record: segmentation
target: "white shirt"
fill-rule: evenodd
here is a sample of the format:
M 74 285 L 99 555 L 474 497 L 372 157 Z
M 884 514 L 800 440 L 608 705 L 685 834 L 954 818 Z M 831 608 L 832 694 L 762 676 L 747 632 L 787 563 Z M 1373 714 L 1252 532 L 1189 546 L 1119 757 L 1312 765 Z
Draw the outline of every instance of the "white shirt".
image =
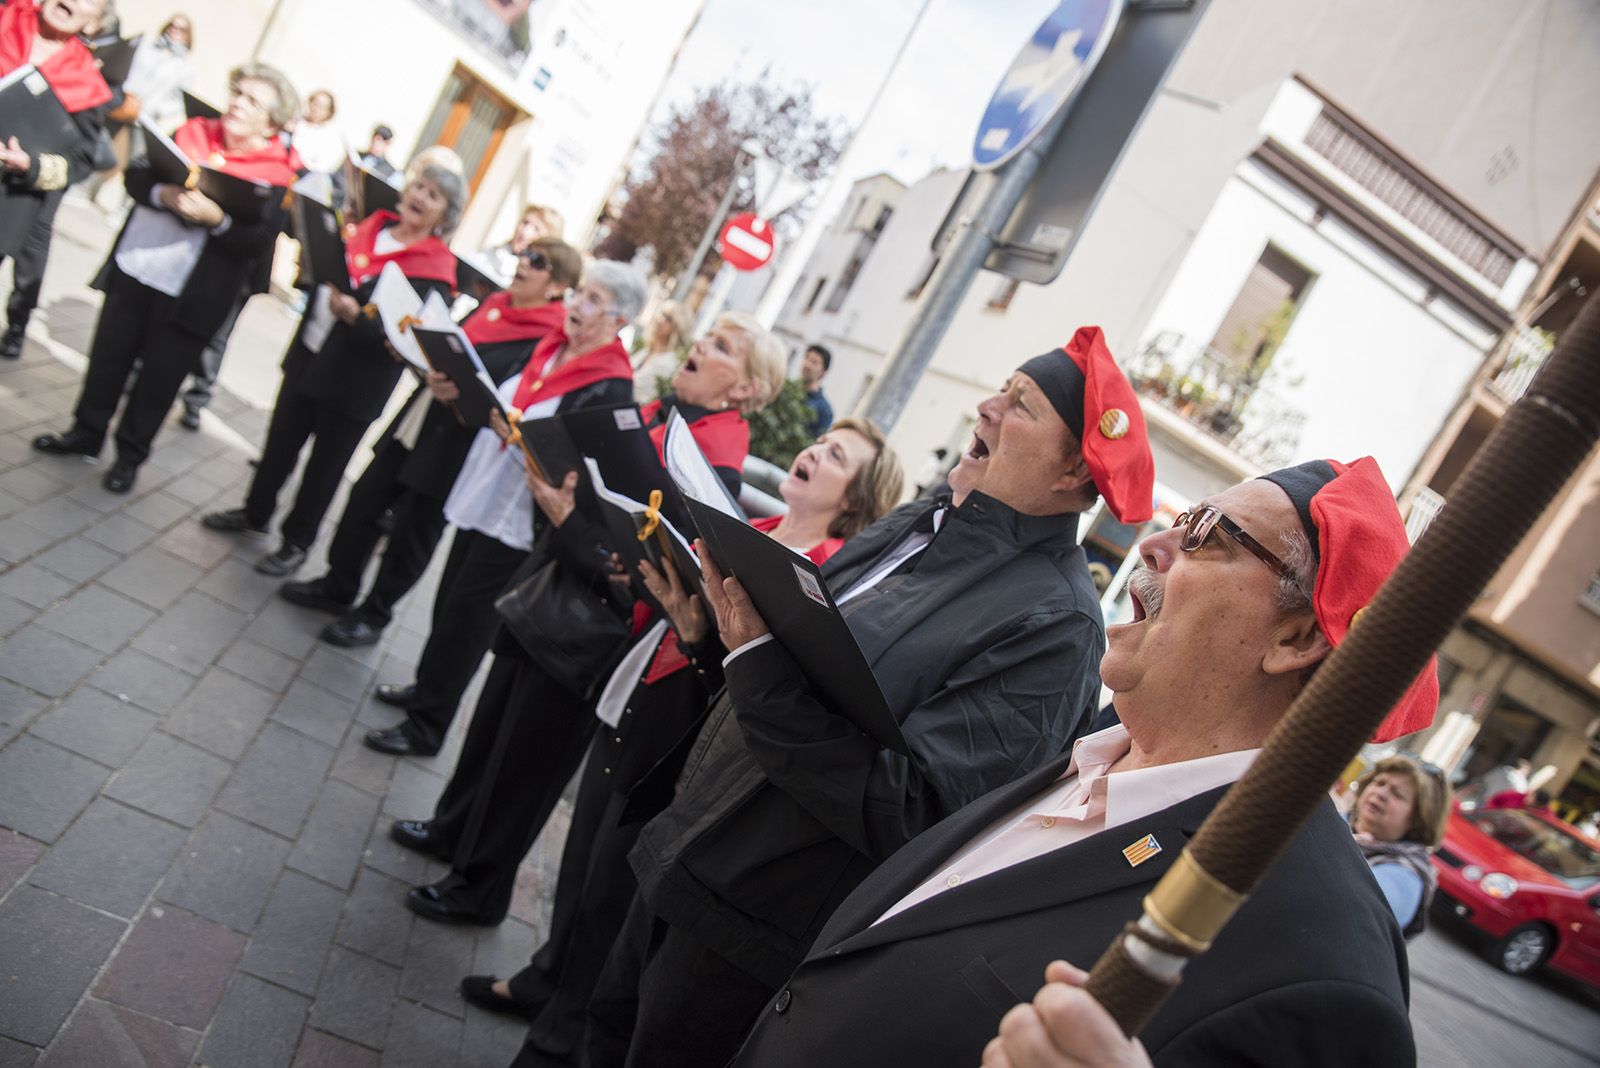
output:
M 663 619 L 656 622 L 634 645 L 614 670 L 595 707 L 595 714 L 607 726 L 614 728 L 619 724 L 628 699 L 645 675 L 668 628 L 668 621 Z
M 1075 742 L 1073 759 L 1054 785 L 995 822 L 951 856 L 947 862 L 876 920 L 880 923 L 951 888 L 1137 820 L 1219 786 L 1238 780 L 1261 750 L 1242 750 L 1158 766 L 1115 772 L 1110 768 L 1131 750 L 1131 740 L 1125 726 L 1117 724 Z M 1157 843 L 1172 849 L 1177 843 Z
M 934 513 L 933 521 L 934 531 L 914 533 L 901 542 L 879 567 L 853 584 L 841 595 L 835 598 L 835 603 L 841 606 L 855 597 L 873 588 L 894 572 L 907 561 L 925 549 L 942 526 L 947 510 L 942 508 Z M 723 663 L 724 669 L 736 658 L 748 651 L 775 640 L 771 633 L 766 633 L 743 644 L 724 657 Z
M 526 551 L 533 545 L 533 505 L 531 492 L 527 488 L 521 447 L 506 447 L 492 429 L 483 428 L 478 433 L 445 504 L 445 518 L 459 529 L 476 531 L 494 538 L 509 547 Z M 561 399 L 559 394 L 534 404 L 523 412 L 523 419 L 529 420 L 546 417 L 555 413 Z M 503 407 L 511 407 L 520 377 L 518 373 L 503 381 L 496 392 Z
M 224 234 L 231 227 L 231 218 L 225 215 L 221 224 L 210 230 L 189 223 L 160 207 L 159 195 L 166 185 L 158 183 L 150 193 L 151 207 L 136 205 L 117 244 L 114 258 L 119 269 L 142 284 L 174 298 L 181 293 L 200 258 L 208 234 Z

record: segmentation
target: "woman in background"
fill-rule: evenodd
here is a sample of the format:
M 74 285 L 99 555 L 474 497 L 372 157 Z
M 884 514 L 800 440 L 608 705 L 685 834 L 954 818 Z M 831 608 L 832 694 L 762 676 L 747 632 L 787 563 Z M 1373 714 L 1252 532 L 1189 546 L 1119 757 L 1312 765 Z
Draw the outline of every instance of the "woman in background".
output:
M 657 399 L 663 391 L 663 381 L 670 381 L 681 364 L 687 351 L 693 320 L 688 309 L 675 301 L 669 300 L 662 303 L 651 320 L 648 330 L 643 333 L 633 356 L 634 372 L 634 400 L 642 406 Z
M 1450 789 L 1442 774 L 1425 768 L 1410 757 L 1398 755 L 1382 759 L 1358 781 L 1351 819 L 1351 829 L 1407 939 L 1422 932 L 1438 880 L 1428 856 L 1441 841 L 1450 806 Z

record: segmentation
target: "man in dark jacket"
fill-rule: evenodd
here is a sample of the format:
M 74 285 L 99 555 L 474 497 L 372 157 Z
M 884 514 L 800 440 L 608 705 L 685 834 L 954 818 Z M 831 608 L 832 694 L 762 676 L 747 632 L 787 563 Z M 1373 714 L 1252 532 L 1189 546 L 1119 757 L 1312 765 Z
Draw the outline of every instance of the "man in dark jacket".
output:
M 1125 523 L 1150 517 L 1153 468 L 1136 399 L 1095 328 L 1084 328 L 1066 346 L 1024 363 L 1002 393 L 983 402 L 973 444 L 950 479 L 954 496 L 904 506 L 849 542 L 826 566 L 825 574 L 903 732 L 910 756 L 886 750 L 821 700 L 786 649 L 767 638 L 759 616 L 718 606 L 719 629 L 728 648 L 726 697 L 716 703 L 685 769 L 676 802 L 644 829 L 631 857 L 641 892 L 590 1005 L 590 1062 L 719 1064 L 734 1052 L 743 1030 L 800 959 L 833 909 L 873 868 L 910 839 L 976 797 L 1049 761 L 1074 739 L 1096 708 L 1104 623 L 1076 536 L 1080 514 L 1100 492 Z
M 1142 1052 L 1125 1043 L 1087 1061 L 1067 1060 L 1066 1051 L 1094 1048 L 1086 1034 L 1049 1035 L 1047 1009 L 1064 991 L 1018 1010 L 1056 958 L 1091 965 L 1122 926 L 1140 915 L 1140 902 L 1254 755 L 1299 690 L 1405 551 L 1406 536 L 1387 484 L 1371 458 L 1347 466 L 1318 461 L 1236 486 L 1199 506 L 1139 546 L 1145 566 L 1131 576 L 1134 622 L 1114 627 L 1100 670 L 1124 722 L 1080 740 L 1074 749 L 954 815 L 881 866 L 836 912 L 797 972 L 770 1001 L 736 1063 L 742 1066 L 829 1066 L 1138 1063 Z M 1406 954 L 1392 915 L 1342 819 L 1325 803 L 1207 952 L 1188 966 L 1176 991 L 1141 1034 L 1157 1065 L 1406 1065 L 1415 1061 L 1407 1014 Z M 1437 702 L 1436 674 L 1430 665 L 1378 731 L 1380 742 L 1427 725 Z M 1069 968 L 1056 963 L 1053 978 L 1066 981 Z M 1010 1009 L 1015 1012 L 998 1040 L 995 1032 Z

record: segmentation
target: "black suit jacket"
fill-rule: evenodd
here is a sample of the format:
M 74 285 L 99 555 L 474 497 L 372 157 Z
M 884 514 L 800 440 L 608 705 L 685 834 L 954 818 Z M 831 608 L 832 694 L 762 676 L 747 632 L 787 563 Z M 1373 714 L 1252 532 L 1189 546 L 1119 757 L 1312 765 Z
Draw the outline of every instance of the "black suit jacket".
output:
M 275 202 L 254 224 L 236 223 L 221 235 L 208 235 L 199 260 L 172 306 L 171 321 L 189 334 L 208 339 L 213 336 L 260 267 L 262 259 L 270 259 L 278 235 L 287 224 L 287 213 Z M 137 204 L 148 207 L 155 180 L 146 158 L 135 158 L 123 176 L 126 190 Z M 94 283 L 103 290 L 112 275 L 121 273 L 115 265 L 116 244 Z
M 1217 788 L 1145 817 L 944 892 L 875 926 L 873 922 L 988 826 L 1049 786 L 1071 758 L 1067 757 L 988 795 L 921 836 L 876 871 L 834 914 L 803 964 L 763 1013 L 735 1064 L 741 1068 L 975 1065 L 1006 1011 L 1037 993 L 1047 963 L 1060 957 L 1087 969 L 1126 922 L 1140 915 L 1142 898 L 1172 863 L 1225 790 Z M 1369 870 L 1330 803 L 1320 808 L 1208 952 L 1188 967 L 1181 984 L 1141 1036 L 1156 1065 L 1401 1066 L 1415 1063 L 1407 1012 L 1407 966 L 1403 940 Z M 1147 834 L 1154 834 L 1163 851 L 1135 869 L 1122 855 L 1123 848 Z

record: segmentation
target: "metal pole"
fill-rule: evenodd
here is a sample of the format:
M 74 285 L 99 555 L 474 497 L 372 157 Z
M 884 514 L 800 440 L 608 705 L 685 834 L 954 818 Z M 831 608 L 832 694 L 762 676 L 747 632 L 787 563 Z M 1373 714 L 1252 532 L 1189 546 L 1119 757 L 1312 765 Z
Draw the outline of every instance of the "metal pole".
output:
M 737 192 L 740 178 L 744 172 L 749 154 L 741 147 L 734 173 L 712 219 L 688 265 L 684 269 L 674 290 L 673 299 L 680 303 L 686 300 L 696 277 L 713 243 L 728 215 Z
M 1021 153 L 994 173 L 980 203 L 969 213 L 961 217 L 925 291 L 921 303 L 910 319 L 893 354 L 888 358 L 867 402 L 866 415 L 885 431 L 891 429 L 903 412 L 973 281 L 997 243 L 997 235 L 1002 231 L 1066 120 L 1070 108 L 1061 108 L 1042 131 Z

